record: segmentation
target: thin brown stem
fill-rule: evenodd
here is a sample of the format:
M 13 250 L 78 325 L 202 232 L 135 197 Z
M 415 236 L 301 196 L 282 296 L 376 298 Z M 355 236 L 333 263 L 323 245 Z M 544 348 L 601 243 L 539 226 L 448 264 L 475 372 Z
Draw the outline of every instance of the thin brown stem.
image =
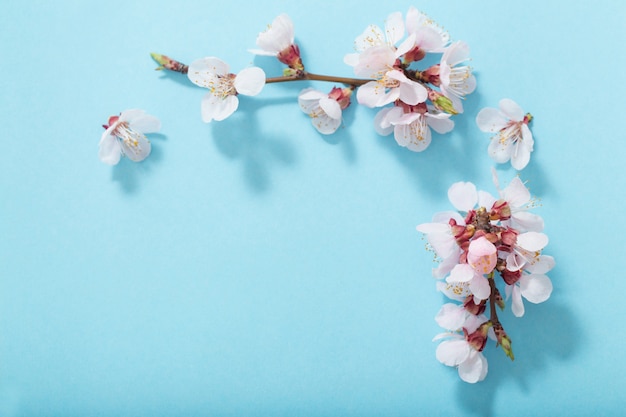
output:
M 490 287 L 490 294 L 489 298 L 490 310 L 490 320 L 494 326 L 495 325 L 500 322 L 499 321 L 497 314 L 496 304 L 497 290 L 495 281 L 494 277 L 494 273 L 493 271 L 488 275 L 488 279 Z
M 372 80 L 368 79 L 363 79 L 343 77 L 323 75 L 307 72 L 303 72 L 300 74 L 292 76 L 269 77 L 265 80 L 267 84 L 274 83 L 298 81 L 306 81 L 304 80 L 316 81 L 333 82 L 340 83 L 356 87 L 360 86 Z

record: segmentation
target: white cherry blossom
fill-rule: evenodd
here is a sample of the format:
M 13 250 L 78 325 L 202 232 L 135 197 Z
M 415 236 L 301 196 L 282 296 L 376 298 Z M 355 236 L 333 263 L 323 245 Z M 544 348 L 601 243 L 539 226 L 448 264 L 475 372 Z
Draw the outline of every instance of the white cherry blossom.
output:
M 422 112 L 418 111 L 405 111 L 401 106 L 395 106 L 390 108 L 385 108 L 380 111 L 375 118 L 375 128 L 378 133 L 382 135 L 388 135 L 394 132 L 394 137 L 398 145 L 405 147 L 410 150 L 416 152 L 420 152 L 426 149 L 431 142 L 431 128 L 441 134 L 447 133 L 453 129 L 454 123 L 450 118 L 451 114 L 440 112 L 433 108 L 424 106 L 426 111 Z
M 268 28 L 257 36 L 256 43 L 261 49 L 249 50 L 258 55 L 276 56 L 294 44 L 294 40 L 295 36 L 293 23 L 288 15 L 283 13 L 275 18 L 271 25 L 268 25 Z
M 507 297 L 510 297 L 512 302 L 511 306 L 513 314 L 517 317 L 523 317 L 525 310 L 522 297 L 532 303 L 536 304 L 541 303 L 549 299 L 553 289 L 551 280 L 545 274 L 532 273 L 534 274 L 523 274 L 515 284 L 506 286 L 505 290 Z
M 529 112 L 525 114 L 521 107 L 511 99 L 502 99 L 499 103 L 499 109 L 491 108 L 485 108 L 480 111 L 476 118 L 476 122 L 481 131 L 495 133 L 491 140 L 488 150 L 489 156 L 498 163 L 505 163 L 510 160 L 512 166 L 517 170 L 521 170 L 528 164 L 534 145 L 534 141 L 532 133 L 527 124 L 533 119 Z
M 195 84 L 210 90 L 204 97 L 201 103 L 201 114 L 204 122 L 208 123 L 213 120 L 220 121 L 225 119 L 234 113 L 238 107 L 238 94 L 253 96 L 259 94 L 265 84 L 265 72 L 259 67 L 249 67 L 236 74 L 229 73 L 229 65 L 215 57 L 207 57 L 194 61 L 189 65 L 188 78 Z
M 301 91 L 298 97 L 298 100 L 301 110 L 310 116 L 313 126 L 321 133 L 326 135 L 334 133 L 342 123 L 342 106 L 349 106 L 349 97 L 343 89 L 337 88 L 333 88 L 330 94 L 311 88 L 308 88 Z
M 463 113 L 462 99 L 467 95 L 473 92 L 476 87 L 476 80 L 474 76 L 471 72 L 471 68 L 467 65 L 460 65 L 469 60 L 469 47 L 465 42 L 457 41 L 446 48 L 441 60 L 439 76 L 440 80 L 440 89 L 443 94 L 452 101 L 454 109 L 459 113 Z
M 416 43 L 427 52 L 441 52 L 446 45 L 450 42 L 450 34 L 425 14 L 414 7 L 410 6 L 406 15 L 406 29 L 409 36 L 415 34 L 416 36 Z
M 436 359 L 446 366 L 456 367 L 459 375 L 462 380 L 469 383 L 475 383 L 484 380 L 488 372 L 488 363 L 482 352 L 466 340 L 465 334 L 472 333 L 478 329 L 487 319 L 483 316 L 466 315 L 464 318 L 460 313 L 450 306 L 444 307 L 438 315 L 438 322 L 445 325 L 461 325 L 456 329 L 448 329 L 452 332 L 442 333 L 436 336 L 432 341 L 443 340 L 438 346 L 436 350 Z M 462 327 L 465 331 L 463 334 L 459 333 Z
M 124 110 L 119 116 L 113 116 L 109 118 L 108 125 L 104 126 L 106 129 L 101 138 L 99 145 L 99 157 L 102 162 L 111 165 L 116 165 L 120 160 L 121 156 L 125 156 L 136 163 L 143 160 L 151 153 L 151 144 L 144 134 L 158 132 L 162 124 L 156 117 L 146 114 L 145 111 L 137 109 Z

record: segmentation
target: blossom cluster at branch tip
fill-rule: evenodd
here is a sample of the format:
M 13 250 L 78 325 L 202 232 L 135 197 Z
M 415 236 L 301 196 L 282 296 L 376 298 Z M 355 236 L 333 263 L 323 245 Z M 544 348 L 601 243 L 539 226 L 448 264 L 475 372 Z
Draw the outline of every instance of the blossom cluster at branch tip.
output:
M 356 75 L 373 79 L 357 90 L 357 102 L 368 107 L 384 107 L 377 115 L 374 122 L 376 130 L 381 135 L 393 134 L 398 144 L 416 152 L 424 151 L 431 143 L 431 128 L 442 134 L 451 131 L 455 125 L 450 116 L 463 112 L 462 100 L 476 88 L 476 82 L 470 67 L 464 64 L 469 60 L 469 46 L 460 40 L 451 44 L 449 34 L 416 8 L 409 7 L 405 20 L 399 12 L 389 14 L 383 29 L 375 25 L 370 25 L 355 40 L 356 53 L 345 55 L 344 62 L 353 67 Z M 420 71 L 415 65 L 429 54 L 441 54 L 440 63 Z
M 146 114 L 145 110 L 131 109 L 121 112 L 119 116 L 112 116 L 108 119 L 108 123 L 104 125 L 105 131 L 102 135 L 99 145 L 99 157 L 102 162 L 109 165 L 116 165 L 120 160 L 123 155 L 132 161 L 137 162 L 144 160 L 151 152 L 151 142 L 146 138 L 145 134 L 150 133 L 158 132 L 161 126 L 160 122 L 156 117 Z
M 515 177 L 506 188 L 500 190 L 497 198 L 484 191 L 477 191 L 475 185 L 469 182 L 459 182 L 452 185 L 448 192 L 449 200 L 457 211 L 437 213 L 431 222 L 417 226 L 417 230 L 425 234 L 429 244 L 441 262 L 433 271 L 433 276 L 438 279 L 437 288 L 450 299 L 460 304 L 446 303 L 436 317 L 437 323 L 447 331 L 434 339 L 445 339 L 437 349 L 437 359 L 446 365 L 457 367 L 462 380 L 473 383 L 484 379 L 487 373 L 487 362 L 482 353 L 488 335 L 504 350 L 506 355 L 513 359 L 512 342 L 497 315 L 496 306 L 501 309 L 506 308 L 506 302 L 501 295 L 502 288 L 511 304 L 513 316 L 520 317 L 525 313 L 523 298 L 532 303 L 540 303 L 546 301 L 552 293 L 552 282 L 545 274 L 555 266 L 554 258 L 541 254 L 548 242 L 548 237 L 542 232 L 544 225 L 540 216 L 529 212 L 533 205 L 529 191 L 519 178 Z M 490 307 L 490 317 L 485 315 L 488 303 Z M 500 187 L 494 170 L 494 183 Z M 482 328 L 481 334 L 475 333 Z

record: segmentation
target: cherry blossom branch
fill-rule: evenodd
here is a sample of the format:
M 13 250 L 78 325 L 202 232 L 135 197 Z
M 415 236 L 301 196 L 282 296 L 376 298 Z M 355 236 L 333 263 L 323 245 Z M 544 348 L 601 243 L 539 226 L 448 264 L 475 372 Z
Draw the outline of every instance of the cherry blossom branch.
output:
M 332 76 L 316 74 L 305 71 L 298 71 L 297 74 L 287 76 L 271 77 L 266 78 L 266 84 L 273 83 L 300 81 L 306 81 L 304 80 L 331 82 L 339 83 L 354 87 L 360 86 L 372 80 L 370 79 L 360 79 L 356 78 Z M 160 65 L 155 70 L 169 70 L 175 72 L 179 72 L 187 75 L 189 66 L 165 55 L 155 53 L 151 53 L 151 57 Z
M 357 87 L 373 80 L 369 79 L 363 79 L 344 77 L 332 76 L 316 74 L 304 71 L 294 76 L 266 77 L 266 84 L 273 83 L 308 80 L 340 83 L 351 86 Z

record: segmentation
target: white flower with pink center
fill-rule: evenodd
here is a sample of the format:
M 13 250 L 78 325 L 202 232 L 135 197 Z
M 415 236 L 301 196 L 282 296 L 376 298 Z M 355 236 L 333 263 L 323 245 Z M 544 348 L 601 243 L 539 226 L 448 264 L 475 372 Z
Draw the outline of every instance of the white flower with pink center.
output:
M 474 296 L 475 300 L 478 301 L 488 299 L 491 293 L 491 288 L 488 280 L 485 276 L 493 271 L 497 262 L 497 248 L 483 236 L 470 242 L 467 258 L 468 263 L 462 263 L 455 266 L 450 273 L 446 280 L 449 284 L 466 283 L 469 285 L 469 289 Z
M 476 122 L 481 131 L 495 133 L 491 140 L 488 150 L 489 156 L 498 163 L 505 163 L 510 160 L 512 166 L 517 170 L 521 170 L 529 163 L 530 155 L 533 150 L 534 144 L 533 136 L 528 126 L 529 123 L 532 119 L 532 115 L 524 112 L 520 106 L 511 99 L 502 99 L 499 103 L 499 109 L 491 108 L 485 108 L 480 111 L 476 118 Z
M 298 101 L 302 111 L 308 114 L 314 127 L 321 133 L 326 135 L 334 133 L 342 123 L 342 110 L 346 108 L 350 102 L 350 97 L 352 90 L 348 88 L 342 89 L 334 87 L 329 94 L 310 88 L 302 90 L 298 97 Z
M 473 92 L 476 87 L 476 80 L 471 71 L 471 67 L 463 64 L 469 60 L 469 46 L 464 42 L 458 41 L 446 48 L 441 60 L 439 74 L 441 92 L 452 101 L 454 109 L 459 113 L 463 112 L 462 100 L 467 95 Z
M 482 352 L 487 336 L 486 331 L 482 338 L 482 346 L 475 339 L 470 341 L 468 336 L 473 335 L 488 320 L 483 316 L 465 315 L 457 309 L 445 304 L 437 317 L 437 321 L 445 327 L 452 326 L 460 326 L 448 332 L 439 334 L 432 341 L 443 340 L 436 349 L 436 359 L 446 366 L 456 367 L 459 375 L 462 380 L 469 383 L 475 383 L 483 380 L 488 372 L 488 363 Z
M 156 117 L 146 114 L 145 111 L 137 109 L 124 110 L 119 116 L 112 116 L 109 118 L 108 125 L 102 126 L 106 129 L 101 138 L 99 145 L 99 157 L 102 162 L 111 165 L 116 165 L 120 160 L 122 155 L 135 162 L 143 161 L 151 152 L 151 144 L 144 134 L 158 132 L 161 126 L 160 122 Z
M 209 90 L 202 100 L 201 105 L 201 114 L 204 122 L 208 123 L 213 120 L 220 121 L 225 119 L 234 113 L 238 107 L 239 101 L 237 97 L 238 94 L 254 96 L 260 93 L 265 84 L 265 72 L 259 67 L 249 67 L 236 74 L 229 73 L 229 65 L 215 57 L 207 57 L 192 62 L 189 66 L 188 77 L 193 83 Z

